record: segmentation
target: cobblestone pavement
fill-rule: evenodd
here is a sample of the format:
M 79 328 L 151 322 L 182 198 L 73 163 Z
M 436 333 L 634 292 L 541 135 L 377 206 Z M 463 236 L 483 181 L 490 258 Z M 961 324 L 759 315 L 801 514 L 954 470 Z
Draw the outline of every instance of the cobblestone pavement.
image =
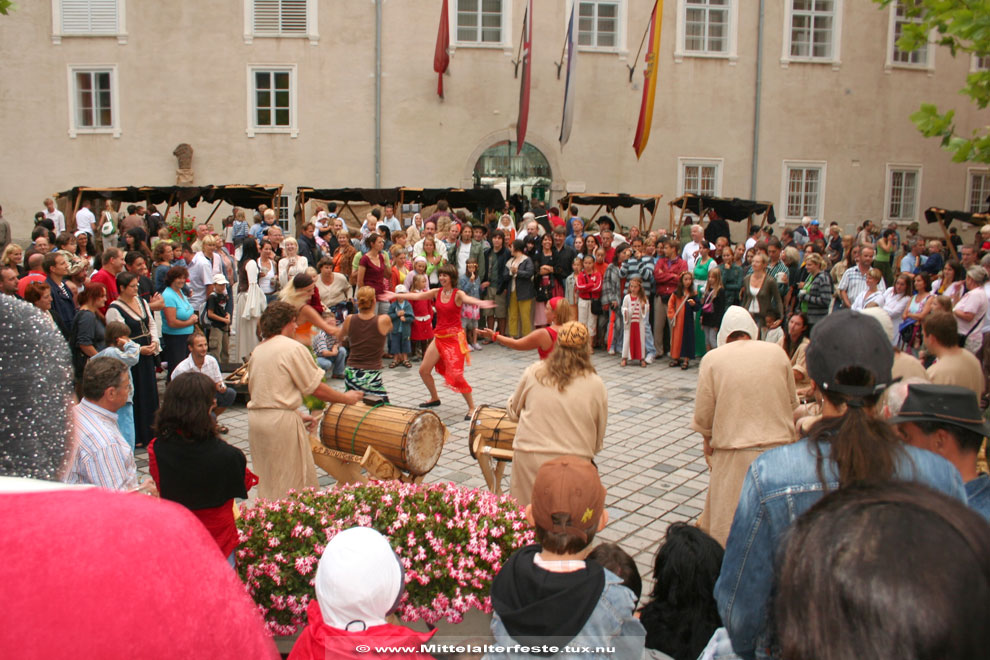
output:
M 617 543 L 635 558 L 644 581 L 644 593 L 652 580 L 652 563 L 658 544 L 670 522 L 696 520 L 703 507 L 709 475 L 701 447 L 701 437 L 689 429 L 697 377 L 696 364 L 687 371 L 668 367 L 666 360 L 659 360 L 645 369 L 633 364 L 620 368 L 618 357 L 599 352 L 592 359 L 609 392 L 609 416 L 603 451 L 596 459 L 607 493 L 608 525 L 596 538 Z M 468 487 L 486 488 L 481 470 L 467 449 L 468 422 L 463 420 L 467 408 L 462 397 L 440 386 L 442 406 L 436 409 L 451 433 L 436 467 L 424 479 L 428 483 L 446 480 Z M 524 368 L 537 358 L 536 352 L 523 353 L 491 345 L 471 354 L 472 365 L 466 368 L 467 380 L 474 386 L 475 403 L 504 407 Z M 413 368 L 384 369 L 384 378 L 392 403 L 412 407 L 428 398 L 414 362 Z M 241 400 L 220 417 L 230 431 L 226 439 L 250 456 L 247 438 L 247 412 Z M 137 458 L 139 470 L 147 472 L 147 453 L 140 449 Z M 319 469 L 321 485 L 329 486 L 335 481 Z M 508 492 L 510 466 L 503 481 L 503 490 Z M 342 381 L 332 381 L 335 388 L 342 388 Z

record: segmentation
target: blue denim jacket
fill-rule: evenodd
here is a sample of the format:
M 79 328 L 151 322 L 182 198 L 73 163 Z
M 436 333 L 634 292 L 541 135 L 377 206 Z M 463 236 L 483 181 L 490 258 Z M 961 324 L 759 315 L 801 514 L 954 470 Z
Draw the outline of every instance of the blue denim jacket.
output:
M 570 660 L 609 660 L 622 659 L 639 660 L 644 654 L 646 632 L 639 620 L 633 616 L 635 598 L 632 592 L 621 584 L 623 580 L 605 568 L 605 586 L 597 607 L 576 637 L 565 644 L 570 648 L 585 647 L 591 652 L 565 654 L 561 652 L 550 656 L 551 659 Z M 491 628 L 496 646 L 509 647 L 517 644 L 508 632 L 496 612 L 492 618 Z M 484 660 L 509 660 L 517 658 L 532 658 L 537 656 L 527 654 L 503 652 L 499 653 L 489 652 L 484 656 Z M 557 646 L 564 643 L 546 639 L 546 644 Z M 613 648 L 614 651 L 597 651 L 597 649 Z
M 768 610 L 775 568 L 775 556 L 790 525 L 825 495 L 817 474 L 813 447 L 806 439 L 793 444 L 773 449 L 761 455 L 750 466 L 743 485 L 738 506 L 728 538 L 720 576 L 715 586 L 715 596 L 722 621 L 728 631 L 735 652 L 745 660 L 769 658 Z M 936 454 L 904 445 L 905 453 L 896 468 L 896 478 L 919 482 L 965 502 L 967 498 L 960 475 L 954 466 Z M 838 475 L 834 463 L 827 459 L 823 469 L 830 491 L 838 488 Z M 822 452 L 827 458 L 830 445 L 823 443 Z

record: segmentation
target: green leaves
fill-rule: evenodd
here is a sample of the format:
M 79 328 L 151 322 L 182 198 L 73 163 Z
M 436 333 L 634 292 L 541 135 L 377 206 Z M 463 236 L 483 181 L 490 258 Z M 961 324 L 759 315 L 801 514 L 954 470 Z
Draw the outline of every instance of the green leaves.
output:
M 948 47 L 954 58 L 958 55 L 990 58 L 990 0 L 872 0 L 884 9 L 895 3 L 905 7 L 907 15 L 918 18 L 920 22 L 905 24 L 896 45 L 900 50 L 911 51 L 927 46 L 930 33 L 936 33 L 936 43 Z M 925 137 L 940 138 L 942 146 L 951 153 L 953 162 L 971 162 L 990 163 L 990 128 L 975 129 L 970 137 L 959 136 L 953 120 L 955 112 L 951 109 L 943 113 L 933 104 L 925 104 L 909 117 Z M 981 109 L 985 109 L 990 103 L 990 71 L 978 71 L 967 76 L 967 83 L 959 92 Z
M 4 15 L 8 15 L 9 11 L 17 7 L 11 0 L 0 0 L 0 14 Z

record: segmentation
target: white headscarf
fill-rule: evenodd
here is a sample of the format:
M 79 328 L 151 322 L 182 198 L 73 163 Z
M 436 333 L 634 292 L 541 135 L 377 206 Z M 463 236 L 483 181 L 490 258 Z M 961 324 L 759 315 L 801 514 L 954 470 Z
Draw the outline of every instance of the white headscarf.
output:
M 891 340 L 892 344 L 896 344 L 896 335 L 893 322 L 888 313 L 881 307 L 870 307 L 862 309 L 860 313 L 872 317 L 878 321 L 883 328 L 885 333 Z
M 363 527 L 354 527 L 338 533 L 326 546 L 316 572 L 315 589 L 323 620 L 328 626 L 343 630 L 358 631 L 387 623 L 385 617 L 393 610 L 403 589 L 403 572 L 397 557 L 385 537 L 374 529 Z
M 728 337 L 735 332 L 742 331 L 748 334 L 752 340 L 759 340 L 759 329 L 749 312 L 741 306 L 734 305 L 727 308 L 717 335 L 717 346 L 720 347 L 726 344 Z

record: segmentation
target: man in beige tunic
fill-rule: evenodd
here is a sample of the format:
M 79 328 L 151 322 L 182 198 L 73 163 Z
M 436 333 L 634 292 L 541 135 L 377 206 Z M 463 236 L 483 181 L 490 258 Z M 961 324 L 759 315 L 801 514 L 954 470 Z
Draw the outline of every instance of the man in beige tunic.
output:
M 310 351 L 293 337 L 296 330 L 296 309 L 287 303 L 273 302 L 267 307 L 260 320 L 260 328 L 265 340 L 253 350 L 248 364 L 250 400 L 248 404 L 248 437 L 254 471 L 259 477 L 259 498 L 280 499 L 290 490 L 318 486 L 317 476 L 310 446 L 307 423 L 314 420 L 300 411 L 304 396 L 311 395 L 328 402 L 356 403 L 362 396 L 360 391 L 340 392 L 322 382 L 325 372 L 316 363 Z
M 744 479 L 749 466 L 763 451 L 796 440 L 792 414 L 798 403 L 790 361 L 785 351 L 776 344 L 759 341 L 759 330 L 747 310 L 733 305 L 725 313 L 717 339 L 718 347 L 705 355 L 700 364 L 694 416 L 690 427 L 702 435 L 711 470 L 705 507 L 698 526 L 724 546 L 728 537 Z
M 590 461 L 602 450 L 608 414 L 607 389 L 591 363 L 589 335 L 586 326 L 572 320 L 562 326 L 554 349 L 547 359 L 533 364 L 525 370 L 507 404 L 507 417 L 518 424 L 513 444 L 510 493 L 523 507 L 530 503 L 536 474 L 544 462 L 563 455 L 579 456 Z

